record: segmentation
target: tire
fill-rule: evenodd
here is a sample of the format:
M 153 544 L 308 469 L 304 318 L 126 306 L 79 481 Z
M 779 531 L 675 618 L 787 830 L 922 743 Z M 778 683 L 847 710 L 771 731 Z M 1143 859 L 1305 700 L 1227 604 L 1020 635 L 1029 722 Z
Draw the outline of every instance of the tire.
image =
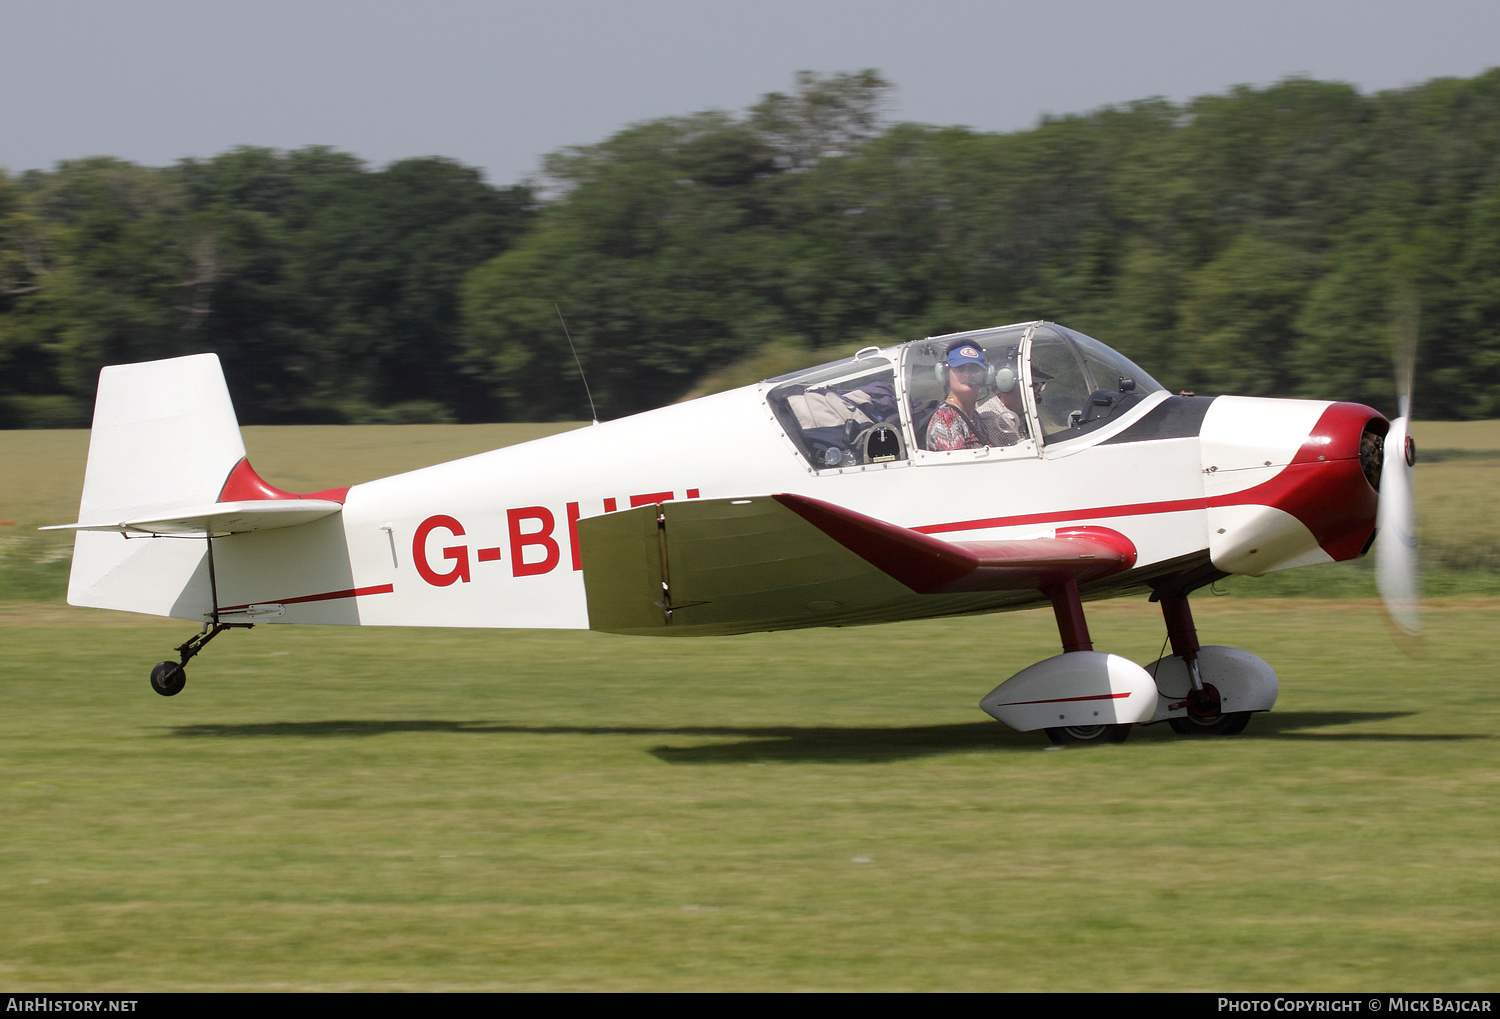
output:
M 1123 743 L 1129 737 L 1131 724 L 1108 724 L 1102 725 L 1046 728 L 1046 732 L 1052 743 L 1061 746 L 1073 746 Z
M 1181 735 L 1194 736 L 1225 736 L 1236 735 L 1245 729 L 1251 717 L 1251 712 L 1223 713 L 1207 719 L 1200 719 L 1190 714 L 1182 717 L 1174 717 L 1167 720 L 1173 731 Z
M 186 682 L 185 670 L 180 663 L 169 661 L 159 662 L 151 671 L 150 682 L 153 690 L 163 696 L 174 696 L 182 691 Z

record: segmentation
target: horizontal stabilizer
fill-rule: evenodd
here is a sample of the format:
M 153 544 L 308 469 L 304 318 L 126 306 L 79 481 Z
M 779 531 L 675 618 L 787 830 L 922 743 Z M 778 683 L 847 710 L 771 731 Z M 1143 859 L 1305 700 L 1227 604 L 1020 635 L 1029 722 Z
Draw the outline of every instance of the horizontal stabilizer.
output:
M 294 498 L 273 500 L 261 499 L 218 503 L 111 523 L 77 523 L 45 527 L 40 530 L 109 531 L 127 534 L 189 536 L 218 536 L 299 525 L 339 512 L 342 508 L 341 503 L 327 500 Z

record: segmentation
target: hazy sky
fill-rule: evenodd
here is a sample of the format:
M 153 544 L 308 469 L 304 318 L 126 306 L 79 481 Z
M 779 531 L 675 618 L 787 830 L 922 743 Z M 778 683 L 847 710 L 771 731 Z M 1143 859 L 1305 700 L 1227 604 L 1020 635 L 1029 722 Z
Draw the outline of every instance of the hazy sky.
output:
M 765 92 L 790 90 L 796 70 L 838 71 L 877 67 L 897 86 L 893 118 L 994 130 L 1028 128 L 1044 113 L 1069 113 L 1154 95 L 1182 99 L 1242 83 L 1265 84 L 1293 74 L 1349 81 L 1370 92 L 1442 76 L 1471 76 L 1500 63 L 1500 3 L 1495 0 L 1303 0 L 1050 2 L 838 0 L 550 0 L 544 3 L 461 0 L 298 2 L 0 0 L 0 165 L 13 171 L 49 167 L 57 160 L 104 153 L 155 166 L 246 145 L 292 148 L 322 143 L 380 164 L 407 156 L 442 154 L 485 169 L 492 183 L 509 184 L 537 170 L 542 154 L 567 145 L 592 143 L 635 121 L 710 109 L 742 110 Z

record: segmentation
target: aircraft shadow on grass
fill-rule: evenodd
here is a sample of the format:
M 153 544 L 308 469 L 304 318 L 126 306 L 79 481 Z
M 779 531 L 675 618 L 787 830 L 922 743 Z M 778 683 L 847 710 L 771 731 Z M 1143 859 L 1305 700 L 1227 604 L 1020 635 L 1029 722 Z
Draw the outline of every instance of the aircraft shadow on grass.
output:
M 648 752 L 663 762 L 675 764 L 724 764 L 777 762 L 874 763 L 945 754 L 1004 750 L 1031 751 L 1045 747 L 1034 734 L 1016 733 L 990 721 L 928 726 L 838 727 L 824 726 L 561 726 L 418 719 L 414 720 L 342 720 L 229 724 L 200 724 L 171 727 L 166 735 L 183 738 L 288 737 L 364 737 L 405 733 L 449 733 L 467 735 L 566 735 L 731 738 L 733 742 L 711 742 L 688 746 L 655 745 Z M 1317 740 L 1341 742 L 1442 742 L 1492 738 L 1489 734 L 1345 732 L 1308 731 L 1327 727 L 1374 723 L 1410 716 L 1415 712 L 1307 711 L 1259 715 L 1248 731 L 1233 740 Z M 1179 739 L 1163 726 L 1150 730 L 1147 738 Z

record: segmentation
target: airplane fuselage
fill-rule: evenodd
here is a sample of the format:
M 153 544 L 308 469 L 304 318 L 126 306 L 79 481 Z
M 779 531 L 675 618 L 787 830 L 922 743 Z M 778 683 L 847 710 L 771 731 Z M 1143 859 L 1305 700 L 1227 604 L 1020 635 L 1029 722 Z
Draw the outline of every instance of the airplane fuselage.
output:
M 1289 512 L 1286 492 L 1270 490 L 1278 477 L 1318 489 L 1316 501 L 1373 517 L 1374 496 L 1358 470 L 1359 410 L 1317 401 L 1181 398 L 1156 393 L 1111 427 L 1070 443 L 931 455 L 819 475 L 787 445 L 756 386 L 351 487 L 340 515 L 291 529 L 235 534 L 215 541 L 220 608 L 231 613 L 259 606 L 254 618 L 277 622 L 492 627 L 589 628 L 577 520 L 671 501 L 756 497 L 785 492 L 814 498 L 945 540 L 968 541 L 1050 535 L 1060 526 L 1085 524 L 1110 528 L 1127 536 L 1139 554 L 1132 570 L 1085 587 L 1085 597 L 1125 592 L 1164 574 L 1211 565 L 1225 573 L 1259 573 L 1358 555 L 1369 535 L 1318 540 L 1318 521 Z M 1046 601 L 1035 591 L 951 596 L 922 610 L 918 599 L 879 618 L 1022 606 Z M 1200 423 L 1192 434 L 1154 435 L 1149 420 L 1175 414 Z M 1306 446 L 1333 449 L 1342 437 L 1342 457 L 1307 461 Z M 1346 433 L 1314 436 L 1324 419 Z M 834 615 L 809 615 L 807 626 L 839 621 Z M 203 619 L 206 601 L 183 617 Z
M 782 553 L 777 542 L 797 543 L 800 524 L 754 522 L 739 505 L 776 496 L 802 497 L 936 541 L 961 544 L 1051 538 L 1065 528 L 1103 528 L 1128 547 L 1128 563 L 1106 576 L 1078 574 L 1084 599 L 1174 584 L 1187 590 L 1224 574 L 1249 574 L 1356 557 L 1373 532 L 1378 470 L 1370 445 L 1386 421 L 1367 407 L 1329 402 L 1171 395 L 1134 364 L 1093 339 L 1044 322 L 878 348 L 761 384 L 338 490 L 303 497 L 277 491 L 257 477 L 247 461 L 218 366 L 211 357 L 107 369 L 90 457 L 69 596 L 71 602 L 200 620 L 381 625 L 609 629 L 678 634 L 856 623 L 1024 606 L 1048 600 L 1040 577 L 1031 586 L 918 591 L 894 581 L 881 564 L 870 577 L 815 552 Z M 659 556 L 650 521 L 633 547 L 609 538 L 625 573 L 596 557 L 592 591 L 585 575 L 590 520 L 697 502 L 725 507 L 708 525 L 681 509 L 660 512 L 660 560 L 634 580 L 629 560 Z M 943 357 L 961 347 L 983 366 L 988 403 L 969 406 L 972 434 L 963 448 L 944 448 L 929 427 L 951 393 Z M 165 408 L 142 393 L 152 384 L 199 395 Z M 183 456 L 130 462 L 139 449 L 168 442 L 185 445 Z M 784 605 L 768 596 L 732 604 L 741 594 L 780 589 Z M 645 608 L 590 614 L 635 598 Z M 705 545 L 718 528 L 739 544 Z M 843 577 L 823 585 L 820 569 Z

